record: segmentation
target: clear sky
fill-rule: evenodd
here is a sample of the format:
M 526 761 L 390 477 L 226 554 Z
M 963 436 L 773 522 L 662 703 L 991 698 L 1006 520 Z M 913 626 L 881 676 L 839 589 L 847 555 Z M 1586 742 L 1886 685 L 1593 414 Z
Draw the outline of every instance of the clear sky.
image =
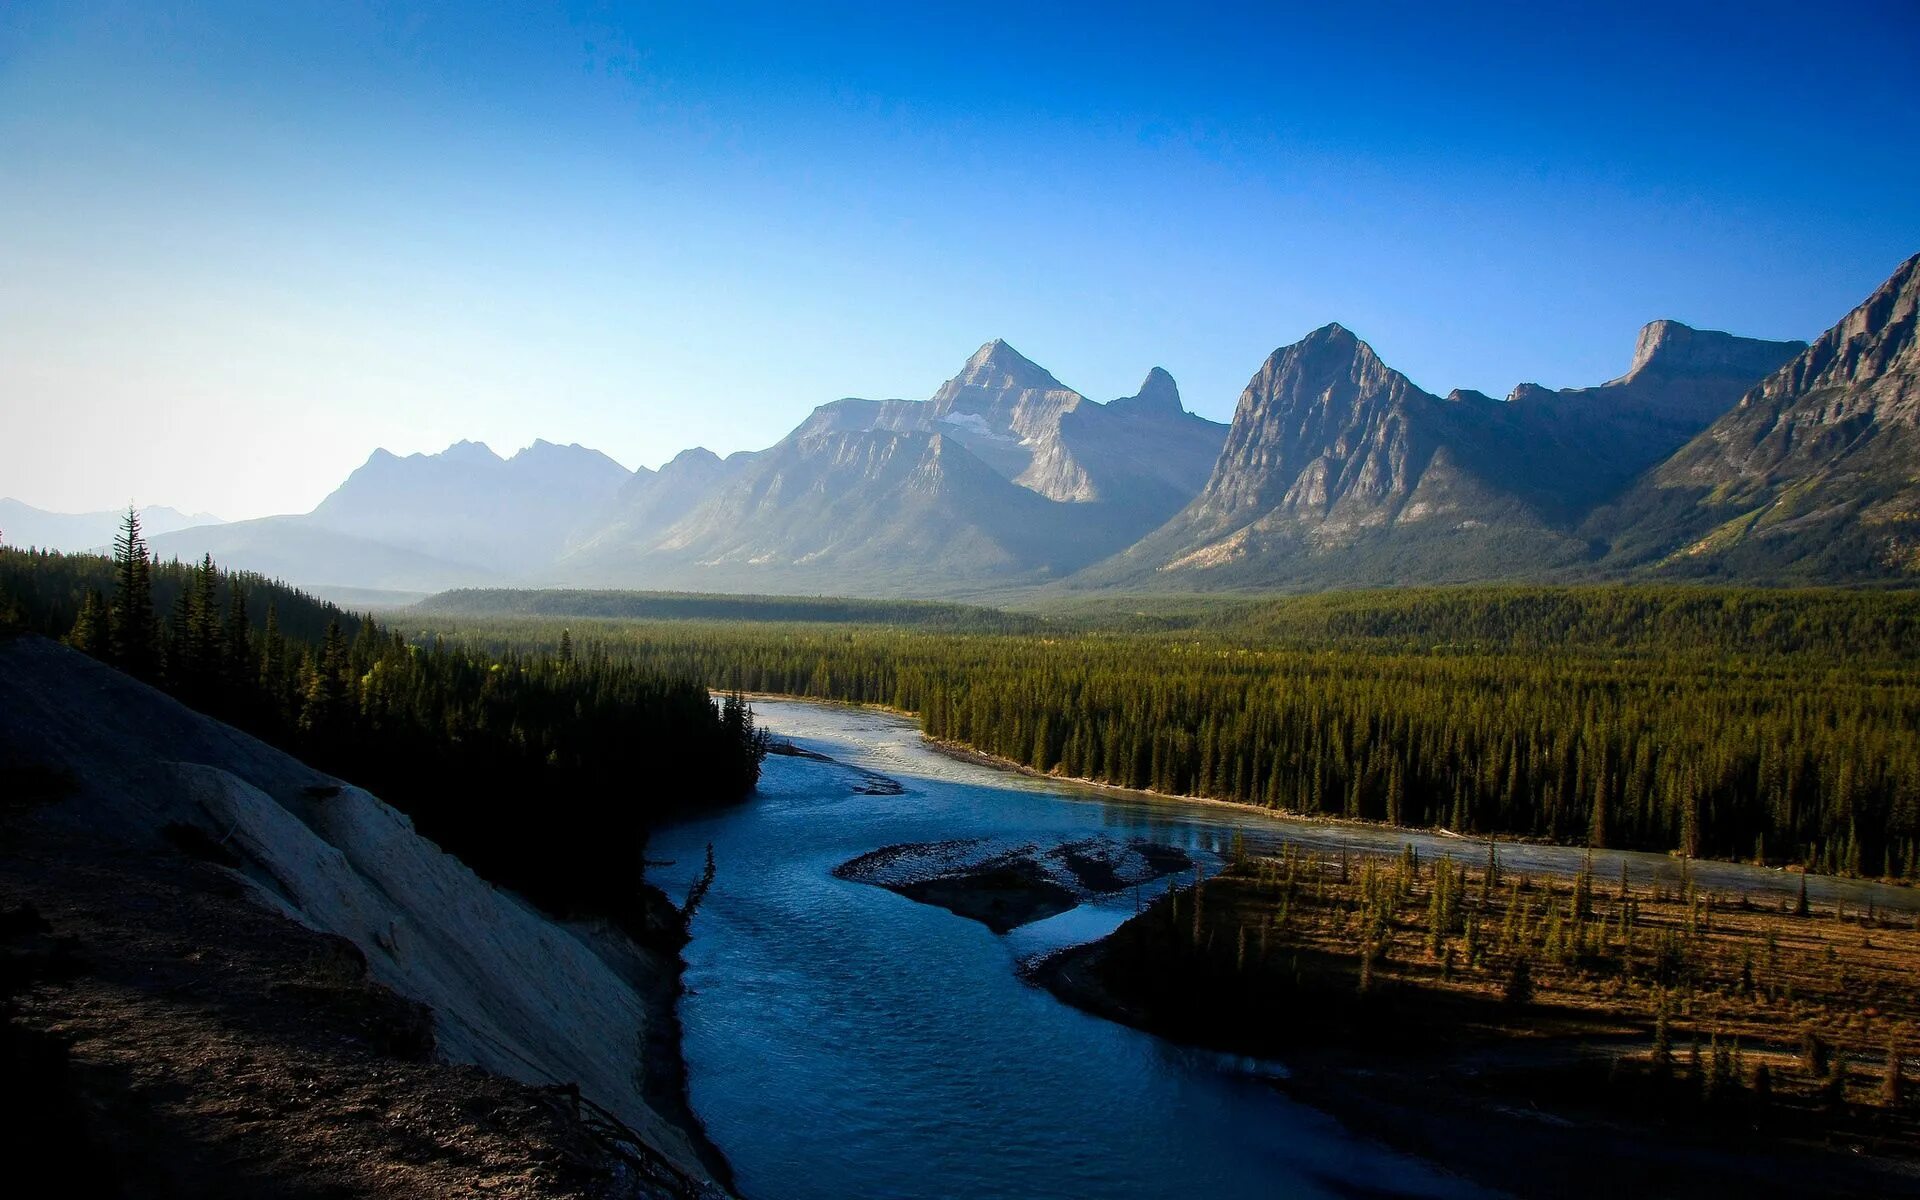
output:
M 998 335 L 1096 400 L 1132 392 L 1150 365 L 1171 370 L 1192 409 L 1221 420 L 1269 351 L 1338 319 L 1428 390 L 1595 384 L 1624 370 L 1638 326 L 1659 316 L 1766 337 L 1814 337 L 1920 247 L 1920 4 L 1371 5 L 703 4 L 68 3 L 0 2 L 0 493 L 63 511 L 155 502 L 239 517 L 308 509 L 378 444 L 403 453 L 476 437 L 507 453 L 537 437 L 596 446 L 628 465 L 654 465 L 694 443 L 724 452 L 771 443 L 817 404 L 843 395 L 926 397 L 982 342 Z

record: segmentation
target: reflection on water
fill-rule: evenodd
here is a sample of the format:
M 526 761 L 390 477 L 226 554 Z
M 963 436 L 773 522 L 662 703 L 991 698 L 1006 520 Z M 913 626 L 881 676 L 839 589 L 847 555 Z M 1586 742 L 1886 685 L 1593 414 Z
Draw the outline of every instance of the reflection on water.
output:
M 996 937 L 980 925 L 880 889 L 832 877 L 832 867 L 881 845 L 980 836 L 1050 844 L 1102 832 L 1175 844 L 1214 864 L 1238 831 L 1255 848 L 1294 842 L 1395 848 L 1411 839 L 1429 853 L 1484 856 L 1484 846 L 1432 836 L 1275 820 L 1262 814 L 1040 780 L 944 756 L 924 745 L 911 723 L 881 712 L 787 701 L 756 702 L 760 722 L 800 745 L 902 781 L 902 796 L 852 795 L 846 770 L 809 759 L 769 756 L 758 795 L 742 807 L 658 834 L 650 853 L 675 862 L 655 871 L 656 883 L 683 895 L 713 843 L 718 877 L 694 924 L 683 1013 L 692 1100 L 748 1197 L 945 1196 L 1334 1196 L 1372 1188 L 1407 1195 L 1472 1195 L 1462 1183 L 1342 1130 L 1333 1120 L 1280 1096 L 1266 1081 L 1285 1065 L 1189 1050 L 1085 1015 L 1022 983 L 1014 969 L 1020 958 L 1104 935 L 1135 910 L 1131 892 Z M 1694 865 L 1707 888 L 1790 897 L 1799 880 L 1749 868 Z M 1502 862 L 1519 871 L 1578 867 L 1579 851 L 1502 845 Z M 1597 854 L 1596 870 L 1613 879 L 1623 858 L 1637 878 L 1678 876 L 1679 865 L 1661 856 Z M 1912 908 L 1909 891 L 1841 884 L 1851 900 Z M 1837 885 L 1815 880 L 1816 898 Z

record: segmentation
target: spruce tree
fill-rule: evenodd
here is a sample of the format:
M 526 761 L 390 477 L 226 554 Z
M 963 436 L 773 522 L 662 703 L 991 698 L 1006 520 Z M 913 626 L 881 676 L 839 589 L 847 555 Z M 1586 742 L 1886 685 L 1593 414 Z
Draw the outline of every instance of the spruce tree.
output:
M 230 689 L 238 695 L 251 695 L 258 684 L 258 668 L 255 662 L 244 590 L 236 579 L 230 579 L 227 612 L 221 631 L 224 644 L 223 659 L 223 673 Z
M 1514 959 L 1504 990 L 1504 999 L 1509 1006 L 1524 1007 L 1532 1001 L 1534 992 L 1530 959 L 1528 954 L 1523 951 Z
M 109 610 L 109 625 L 113 661 L 124 671 L 139 678 L 152 680 L 157 676 L 159 664 L 159 638 L 152 598 L 152 564 L 136 510 L 129 504 L 113 546 L 115 588 Z
M 1880 1092 L 1881 1102 L 1888 1107 L 1899 1107 L 1904 1095 L 1904 1085 L 1902 1075 L 1902 1061 L 1896 1035 L 1890 1034 L 1888 1038 L 1886 1064 Z
M 109 613 L 105 599 L 97 588 L 89 588 L 74 627 L 67 640 L 72 647 L 97 658 L 106 658 L 112 654 Z

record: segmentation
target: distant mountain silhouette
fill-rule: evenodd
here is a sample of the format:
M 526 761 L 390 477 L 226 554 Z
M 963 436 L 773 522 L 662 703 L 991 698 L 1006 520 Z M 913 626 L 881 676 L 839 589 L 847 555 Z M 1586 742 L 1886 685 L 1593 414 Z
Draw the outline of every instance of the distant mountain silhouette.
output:
M 461 442 L 436 455 L 414 454 L 402 458 L 380 449 L 302 521 L 312 526 L 448 561 L 477 564 L 503 577 L 544 569 L 584 520 L 595 515 L 631 479 L 631 473 L 603 453 L 579 446 L 539 441 L 503 460 L 482 443 Z
M 483 564 L 443 559 L 374 539 L 342 533 L 314 523 L 303 516 L 276 516 L 209 526 L 200 526 L 153 536 L 149 540 L 153 552 L 162 559 L 195 560 L 208 553 L 226 568 L 254 571 L 329 596 L 360 590 L 425 594 L 486 580 L 503 581 L 510 576 Z
M 102 549 L 110 545 L 121 524 L 125 509 L 72 514 L 46 511 L 10 498 L 0 498 L 0 541 L 7 545 L 76 552 Z M 139 509 L 144 532 L 158 534 L 192 526 L 220 524 L 220 518 L 206 513 L 186 514 L 172 508 L 154 505 Z

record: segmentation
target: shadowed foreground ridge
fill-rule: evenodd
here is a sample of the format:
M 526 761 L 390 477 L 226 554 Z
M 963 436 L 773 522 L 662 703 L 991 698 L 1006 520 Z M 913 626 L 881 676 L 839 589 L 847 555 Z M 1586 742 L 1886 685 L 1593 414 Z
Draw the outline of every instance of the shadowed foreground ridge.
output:
M 673 1012 L 678 958 L 597 925 L 562 925 L 475 876 L 376 799 L 85 657 L 34 637 L 0 640 L 0 768 L 9 780 L 0 906 L 14 912 L 15 944 L 42 962 L 19 994 L 17 1030 L 70 1042 L 57 1073 L 91 1120 L 74 1135 L 94 1141 L 102 1171 L 143 1195 L 365 1194 L 370 1195 L 680 1196 L 712 1194 L 717 1163 L 683 1109 Z

